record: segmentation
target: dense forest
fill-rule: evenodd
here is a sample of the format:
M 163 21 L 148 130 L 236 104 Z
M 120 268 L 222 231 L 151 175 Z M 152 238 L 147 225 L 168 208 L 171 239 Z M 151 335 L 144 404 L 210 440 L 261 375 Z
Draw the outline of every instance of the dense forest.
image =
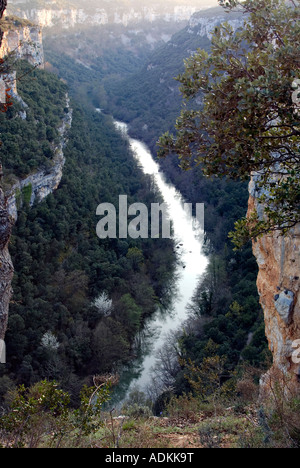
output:
M 59 189 L 44 201 L 30 208 L 26 202 L 18 214 L 18 220 L 14 230 L 10 249 L 16 271 L 13 286 L 14 292 L 6 338 L 8 359 L 6 370 L 1 367 L 0 392 L 2 398 L 11 386 L 18 383 L 32 384 L 44 378 L 57 380 L 69 391 L 75 403 L 83 383 L 93 374 L 116 371 L 119 364 L 132 359 L 134 339 L 146 317 L 153 313 L 170 280 L 175 259 L 171 241 L 133 240 L 99 240 L 96 235 L 96 208 L 101 201 L 118 205 L 119 193 L 128 194 L 128 202 L 140 201 L 149 204 L 160 199 L 153 193 L 151 181 L 137 168 L 126 141 L 116 132 L 111 119 L 99 114 L 87 103 L 72 103 L 74 112 L 72 125 L 65 150 L 66 164 Z M 45 154 L 33 150 L 43 140 L 47 154 L 47 120 L 54 120 L 53 132 L 64 111 L 61 99 L 48 100 L 51 92 L 61 97 L 66 90 L 65 85 L 55 76 L 45 72 L 31 69 L 29 65 L 22 64 L 19 69 L 23 77 L 18 83 L 19 94 L 28 105 L 29 120 L 41 121 L 41 126 L 30 125 L 20 119 L 18 104 L 4 116 L 6 128 L 18 134 L 33 163 L 27 165 L 23 172 L 35 167 L 35 155 L 44 164 Z M 14 171 L 14 162 L 9 160 L 7 151 L 6 164 L 10 171 Z M 31 72 L 24 76 L 24 69 Z M 32 104 L 35 95 L 37 100 Z
M 268 349 L 264 328 L 264 321 L 256 285 L 258 270 L 250 242 L 242 251 L 236 251 L 228 235 L 233 229 L 235 222 L 246 214 L 249 194 L 247 183 L 214 178 L 208 179 L 203 176 L 201 165 L 188 172 L 181 171 L 177 157 L 171 156 L 159 162 L 166 176 L 180 191 L 186 200 L 194 204 L 201 202 L 205 203 L 205 233 L 206 237 L 205 250 L 210 259 L 210 265 L 195 294 L 191 306 L 189 332 L 179 336 L 179 349 L 168 350 L 169 354 L 176 353 L 173 357 L 176 364 L 172 369 L 164 369 L 160 379 L 175 388 L 175 393 L 179 395 L 193 390 L 186 377 L 189 372 L 189 361 L 199 366 L 204 358 L 218 356 L 224 360 L 227 375 L 231 375 L 242 363 L 263 368 L 270 366 L 271 356 Z M 161 134 L 174 128 L 176 117 L 181 109 L 181 98 L 178 84 L 174 79 L 184 68 L 183 60 L 187 54 L 187 50 L 194 50 L 199 46 L 207 51 L 211 48 L 209 38 L 191 35 L 188 27 L 174 35 L 169 43 L 158 48 L 148 57 L 143 66 L 139 66 L 139 61 L 132 62 L 132 52 L 123 53 L 119 69 L 114 71 L 114 52 L 110 52 L 109 66 L 105 69 L 99 67 L 99 60 L 92 63 L 93 72 L 73 61 L 65 54 L 57 54 L 53 48 L 56 39 L 46 41 L 46 53 L 47 59 L 58 73 L 71 84 L 71 92 L 104 109 L 105 112 L 129 123 L 131 135 L 146 142 L 156 155 L 157 149 L 156 143 Z M 155 373 L 160 374 L 162 366 L 158 363 Z M 101 83 L 98 87 L 92 86 L 96 79 Z M 129 63 L 132 69 L 129 74 Z M 159 404 L 158 412 L 162 411 Z
M 18 217 L 11 239 L 10 250 L 15 269 L 8 327 L 6 336 L 7 364 L 0 367 L 0 447 L 186 448 L 300 448 L 299 393 L 294 345 L 286 336 L 298 329 L 298 303 L 290 304 L 287 318 L 286 296 L 296 298 L 299 277 L 283 263 L 297 260 L 284 252 L 286 238 L 275 236 L 286 224 L 277 226 L 279 206 L 295 226 L 299 221 L 299 118 L 296 86 L 299 67 L 299 2 L 279 0 L 244 1 L 220 0 L 231 23 L 219 28 L 217 20 L 224 21 L 221 8 L 195 14 L 183 30 L 162 21 L 141 23 L 141 30 L 118 25 L 62 30 L 59 24 L 47 32 L 45 44 L 46 70 L 38 70 L 23 62 L 16 63 L 19 98 L 0 117 L 5 189 L 40 169 L 50 174 L 61 123 L 72 106 L 73 123 L 68 131 L 62 180 L 57 190 L 41 202 L 30 206 L 30 185 L 23 192 L 23 203 L 17 203 Z M 186 247 L 182 239 L 98 239 L 96 208 L 101 202 L 118 206 L 120 194 L 127 194 L 129 203 L 142 202 L 148 205 L 163 200 L 151 177 L 143 175 L 130 148 L 130 142 L 116 130 L 113 118 L 127 123 L 129 135 L 147 144 L 167 180 L 179 190 L 185 202 L 205 204 L 205 226 L 203 252 L 209 261 L 188 304 L 180 305 L 177 280 L 183 267 L 190 281 L 190 271 L 179 256 Z M 150 328 L 154 318 L 167 310 L 172 319 L 182 310 L 180 327 L 164 335 L 164 345 L 156 354 L 156 363 L 147 377 L 148 387 L 128 387 L 127 377 L 138 378 L 140 357 L 148 357 L 148 342 L 164 324 Z M 282 284 L 261 277 L 277 266 L 268 258 L 280 250 Z M 261 262 L 256 246 L 264 244 L 267 261 Z M 260 168 L 262 176 L 252 177 L 249 203 L 249 175 Z M 257 221 L 258 231 L 237 230 Z M 245 218 L 248 207 L 255 210 L 254 217 Z M 270 308 L 263 293 L 270 287 Z M 269 321 L 276 338 L 270 338 Z M 173 28 L 178 31 L 171 38 L 167 37 Z M 266 330 L 274 358 L 268 349 Z M 265 310 L 266 326 L 258 292 Z M 281 311 L 280 289 L 285 310 Z M 86 10 L 93 14 L 94 2 Z M 274 167 L 274 153 L 279 161 Z
M 3 165 L 5 169 L 5 181 L 7 185 L 13 182 L 15 177 L 23 178 L 38 168 L 46 170 L 50 169 L 54 154 L 53 147 L 58 140 L 59 136 L 58 130 L 67 109 L 66 100 L 67 86 L 59 80 L 53 80 L 50 74 L 41 70 L 33 70 L 26 62 L 20 61 L 15 64 L 18 75 L 18 82 L 23 100 L 15 99 L 12 107 L 9 108 L 7 113 L 0 113 L 1 135 L 1 156 Z M 26 87 L 22 85 L 26 82 Z

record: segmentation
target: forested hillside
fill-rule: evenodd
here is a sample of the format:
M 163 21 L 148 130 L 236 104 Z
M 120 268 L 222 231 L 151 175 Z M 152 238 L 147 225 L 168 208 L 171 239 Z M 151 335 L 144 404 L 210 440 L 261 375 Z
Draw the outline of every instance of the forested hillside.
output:
M 24 178 L 37 169 L 50 170 L 54 156 L 53 146 L 57 143 L 59 136 L 59 127 L 64 116 L 68 111 L 66 107 L 66 100 L 67 86 L 55 77 L 41 70 L 33 70 L 25 61 L 20 61 L 16 65 L 20 82 L 20 93 L 24 100 L 15 99 L 12 107 L 9 108 L 7 113 L 0 113 L 1 135 L 1 156 L 3 165 L 5 169 L 5 182 L 6 186 L 13 183 L 15 178 Z
M 256 284 L 258 269 L 250 243 L 240 251 L 236 252 L 228 235 L 234 228 L 234 223 L 246 214 L 248 203 L 248 183 L 231 181 L 227 179 L 209 178 L 204 177 L 201 166 L 195 167 L 190 171 L 185 172 L 179 168 L 180 162 L 175 155 L 159 161 L 166 175 L 188 201 L 194 203 L 205 203 L 205 216 L 206 250 L 211 259 L 207 273 L 201 281 L 191 304 L 191 321 L 188 335 L 184 334 L 179 343 L 180 351 L 180 363 L 172 369 L 161 371 L 162 365 L 158 362 L 157 371 L 161 378 L 170 385 L 174 384 L 178 394 L 192 390 L 186 377 L 190 371 L 186 363 L 192 362 L 200 366 L 204 359 L 217 356 L 223 359 L 226 372 L 230 375 L 242 361 L 257 367 L 269 366 L 271 358 L 268 350 L 265 336 L 263 315 L 258 296 Z M 110 98 L 107 108 L 119 118 L 129 122 L 131 134 L 144 140 L 156 155 L 158 139 L 164 131 L 173 131 L 174 126 L 182 105 L 179 84 L 175 79 L 184 69 L 184 59 L 198 48 L 209 51 L 211 44 L 209 37 L 200 33 L 203 23 L 198 23 L 198 17 L 203 19 L 204 23 L 213 17 L 218 10 L 204 14 L 195 15 L 194 28 L 190 26 L 173 36 L 170 42 L 153 53 L 151 57 L 140 71 L 122 80 L 106 84 L 106 90 Z M 236 27 L 242 21 L 238 15 L 229 16 L 225 19 L 233 21 Z M 200 98 L 194 106 L 201 106 Z M 168 353 L 172 352 L 167 345 Z
M 174 385 L 178 394 L 192 390 L 186 376 L 190 372 L 186 365 L 190 360 L 197 365 L 201 363 L 205 357 L 219 357 L 223 359 L 229 376 L 243 360 L 254 366 L 269 366 L 270 360 L 264 329 L 264 322 L 256 285 L 258 269 L 250 244 L 240 252 L 236 252 L 227 234 L 234 228 L 234 223 L 246 214 L 248 199 L 248 188 L 247 183 L 205 178 L 200 167 L 196 167 L 191 171 L 185 172 L 180 169 L 178 158 L 171 157 L 159 161 L 164 173 L 181 192 L 188 202 L 205 204 L 206 251 L 211 257 L 210 265 L 195 294 L 191 308 L 190 333 L 180 338 L 180 363 L 177 356 L 173 355 L 176 366 L 168 371 L 164 369 L 162 379 L 170 385 Z M 164 131 L 172 131 L 181 107 L 181 96 L 179 90 L 179 84 L 174 78 L 184 70 L 184 60 L 191 52 L 200 48 L 209 51 L 211 45 L 209 37 L 202 32 L 203 20 L 209 30 L 209 21 L 214 21 L 220 14 L 220 9 L 213 10 L 196 15 L 193 23 L 172 37 L 171 41 L 154 51 L 139 70 L 137 61 L 129 73 L 130 53 L 124 54 L 121 62 L 123 70 L 113 75 L 113 68 L 99 69 L 96 60 L 93 66 L 95 73 L 79 64 L 74 64 L 65 54 L 59 55 L 52 49 L 56 40 L 46 43 L 46 54 L 50 63 L 71 83 L 72 92 L 83 96 L 117 118 L 128 122 L 131 135 L 145 141 L 155 154 L 157 150 L 156 142 Z M 240 15 L 233 14 L 223 18 L 222 10 L 218 20 L 226 19 L 240 24 Z M 89 84 L 100 78 L 101 85 L 95 88 Z M 95 91 L 100 89 L 101 93 L 95 98 Z M 160 375 L 162 366 L 158 363 L 158 371 Z M 108 63 L 113 63 L 114 52 Z
M 150 203 L 158 198 L 151 192 L 151 183 L 137 168 L 126 142 L 116 132 L 111 120 L 98 113 L 87 103 L 80 104 L 73 102 L 74 118 L 65 152 L 66 162 L 63 179 L 58 190 L 41 203 L 31 208 L 26 203 L 20 211 L 11 242 L 10 249 L 16 271 L 13 286 L 14 291 L 6 339 L 8 359 L 6 370 L 1 367 L 0 396 L 4 396 L 8 388 L 18 383 L 29 385 L 43 378 L 58 380 L 71 394 L 75 402 L 83 383 L 90 375 L 117 370 L 118 366 L 132 358 L 134 338 L 142 325 L 144 318 L 154 311 L 171 275 L 174 258 L 171 241 L 165 241 L 99 240 L 96 235 L 96 209 L 99 203 L 108 202 L 118 205 L 119 194 L 127 194 L 129 204 L 135 201 Z M 46 119 L 53 119 L 63 111 L 60 100 L 49 102 L 48 95 L 51 90 L 65 90 L 65 86 L 53 75 L 35 69 L 19 81 L 19 94 L 29 106 L 28 111 L 29 121 L 33 112 L 35 120 L 45 121 L 38 133 L 18 116 L 18 106 L 14 106 L 4 118 L 7 134 L 17 132 L 19 140 L 24 140 L 30 168 L 43 163 L 45 157 L 34 151 L 47 129 Z M 6 166 L 13 172 L 15 165 L 6 151 Z M 31 100 L 35 95 L 36 99 L 34 105 Z M 48 138 L 55 138 L 55 133 Z
M 210 34 L 218 23 L 228 21 L 235 28 L 242 25 L 242 16 L 237 13 L 226 14 L 222 8 L 213 8 L 206 11 L 196 13 L 185 28 L 174 34 L 170 40 L 165 44 L 153 51 L 142 67 L 134 73 L 116 80 L 105 81 L 104 83 L 109 99 L 108 110 L 116 115 L 120 119 L 130 123 L 131 132 L 135 137 L 142 138 L 150 147 L 152 151 L 156 152 L 157 136 L 163 131 L 172 131 L 181 108 L 180 84 L 175 79 L 184 69 L 184 61 L 198 49 L 209 51 L 211 46 Z

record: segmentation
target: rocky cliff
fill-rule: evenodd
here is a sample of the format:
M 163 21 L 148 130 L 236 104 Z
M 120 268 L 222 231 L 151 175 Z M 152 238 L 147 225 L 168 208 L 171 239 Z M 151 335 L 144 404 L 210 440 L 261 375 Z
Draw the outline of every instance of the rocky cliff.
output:
M 8 213 L 7 205 L 7 201 L 0 183 L 0 339 L 4 340 L 7 324 L 9 305 L 12 293 L 11 283 L 12 281 L 14 271 L 8 248 L 12 226 L 12 221 Z M 6 0 L 0 0 L 0 18 L 1 20 L 6 7 Z M 2 42 L 3 34 L 2 29 L 0 29 L 0 47 Z M 0 182 L 3 175 L 2 172 L 2 167 L 0 163 Z
M 126 26 L 144 21 L 154 22 L 158 20 L 178 22 L 188 20 L 192 14 L 198 10 L 199 6 L 196 1 L 178 2 L 174 4 L 154 2 L 149 6 L 149 2 L 133 2 L 131 8 L 128 8 L 127 2 L 98 2 L 98 6 L 92 8 L 89 4 L 85 5 L 82 2 L 77 5 L 72 2 L 41 2 L 39 6 L 35 7 L 32 2 L 20 1 L 13 1 L 9 7 L 9 12 L 39 24 L 43 27 L 48 27 L 59 26 L 66 29 L 81 25 L 96 25 L 117 24 Z M 206 6 L 211 2 L 205 2 Z
M 42 37 L 42 31 L 40 27 L 31 23 L 26 20 L 20 20 L 19 18 L 6 16 L 1 22 L 2 37 L 2 41 L 0 45 L 0 58 L 11 56 L 13 53 L 13 60 L 17 60 L 21 59 L 26 60 L 32 65 L 40 68 L 44 68 L 44 55 Z M 20 101 L 17 90 L 16 72 L 7 64 L 0 73 L 0 102 L 5 102 L 6 98 L 6 90 L 10 89 L 10 93 L 14 99 Z
M 239 29 L 243 24 L 245 19 L 240 12 L 233 12 L 227 13 L 221 8 L 211 8 L 204 12 L 200 11 L 196 13 L 191 17 L 189 21 L 188 32 L 191 35 L 196 35 L 202 37 L 207 37 L 211 40 L 213 34 L 216 27 L 225 22 L 229 23 L 231 27 L 235 30 Z
M 59 143 L 52 147 L 54 155 L 51 168 L 47 171 L 41 170 L 31 174 L 26 178 L 15 183 L 6 194 L 0 185 L 0 339 L 4 339 L 7 325 L 9 305 L 12 294 L 11 284 L 14 271 L 8 248 L 12 227 L 17 217 L 17 211 L 22 204 L 22 197 L 25 191 L 27 196 L 30 191 L 30 206 L 36 200 L 40 201 L 57 188 L 61 180 L 65 161 L 63 149 L 66 143 L 67 132 L 72 123 L 72 111 L 69 105 L 69 99 L 66 95 L 66 108 L 68 109 L 59 129 Z M 24 59 L 34 66 L 43 68 L 44 60 L 41 28 L 15 18 L 6 18 L 0 23 L 3 29 L 2 42 L 0 49 L 0 59 L 13 51 L 16 59 Z M 26 113 L 27 105 L 18 94 L 16 83 L 16 73 L 10 68 L 5 67 L 0 76 L 0 84 L 5 91 L 11 87 L 12 101 L 17 100 L 22 104 L 23 109 L 19 114 L 19 118 L 27 119 Z M 2 177 L 2 167 L 0 163 L 0 177 Z
M 259 273 L 257 283 L 260 299 L 264 312 L 267 337 L 270 349 L 273 355 L 273 370 L 279 369 L 286 376 L 291 375 L 296 382 L 300 379 L 300 361 L 297 357 L 300 341 L 300 224 L 297 224 L 284 238 L 278 231 L 264 236 L 253 243 L 253 251 L 259 267 Z M 259 215 L 262 216 L 262 208 L 258 203 L 259 192 L 254 177 L 250 184 L 249 215 L 256 209 Z
M 42 31 L 40 27 L 27 21 L 21 21 L 14 17 L 6 17 L 1 26 L 3 31 L 2 43 L 0 49 L 0 57 L 6 56 L 13 52 L 16 59 L 22 59 L 26 60 L 31 64 L 35 66 L 43 67 L 44 61 L 44 56 L 42 38 Z
M 17 213 L 23 202 L 22 197 L 25 191 L 29 190 L 30 196 L 29 205 L 32 206 L 35 201 L 42 201 L 44 198 L 57 189 L 62 179 L 63 169 L 65 163 L 64 150 L 67 140 L 67 134 L 72 124 L 72 112 L 68 95 L 66 97 L 66 107 L 69 111 L 64 118 L 59 129 L 59 143 L 55 145 L 52 149 L 55 156 L 52 161 L 52 167 L 49 171 L 41 170 L 31 174 L 24 179 L 20 180 L 11 188 L 7 194 L 7 208 L 10 215 L 15 222 L 17 219 Z

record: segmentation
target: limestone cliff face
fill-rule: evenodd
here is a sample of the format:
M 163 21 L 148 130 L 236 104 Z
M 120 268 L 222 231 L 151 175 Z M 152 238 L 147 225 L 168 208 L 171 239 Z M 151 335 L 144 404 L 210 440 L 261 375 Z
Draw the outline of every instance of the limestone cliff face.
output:
M 12 227 L 12 221 L 9 215 L 7 207 L 7 201 L 0 183 L 0 339 L 4 339 L 7 325 L 9 305 L 12 293 L 11 283 L 12 281 L 14 271 L 10 255 L 9 254 L 8 248 Z M 1 19 L 7 4 L 6 0 L 0 0 L 0 17 Z M 3 34 L 0 28 L 0 47 L 3 35 Z M 2 167 L 0 163 L 0 181 L 2 177 Z
M 3 57 L 14 51 L 16 59 L 23 59 L 28 61 L 32 65 L 42 67 L 44 66 L 44 56 L 42 38 L 42 29 L 38 26 L 20 26 L 16 25 L 3 33 L 2 43 L 0 49 L 0 57 Z
M 223 9 L 219 8 L 216 8 L 205 11 L 207 12 L 198 12 L 194 14 L 191 18 L 189 22 L 189 28 L 188 30 L 189 34 L 198 36 L 203 37 L 207 36 L 211 40 L 216 27 L 225 22 L 229 23 L 233 30 L 236 30 L 242 26 L 244 21 L 244 17 L 239 13 L 234 13 L 226 14 Z
M 9 215 L 7 207 L 7 201 L 2 189 L 0 187 L 0 339 L 4 339 L 7 325 L 9 305 L 12 293 L 11 283 L 13 278 L 14 270 L 8 248 L 12 227 L 12 221 Z
M 24 189 L 30 188 L 31 195 L 29 203 L 31 207 L 35 201 L 41 201 L 51 193 L 57 189 L 61 181 L 63 173 L 63 169 L 65 162 L 64 150 L 67 140 L 67 133 L 72 124 L 72 110 L 70 106 L 69 98 L 67 94 L 66 99 L 66 107 L 69 111 L 64 118 L 59 129 L 60 138 L 58 144 L 52 148 L 55 155 L 52 162 L 52 168 L 47 171 L 41 170 L 31 174 L 27 178 L 20 180 L 11 188 L 7 194 L 7 208 L 10 215 L 15 222 L 16 222 L 18 210 L 22 204 L 22 194 Z
M 192 14 L 196 12 L 197 8 L 192 5 L 179 5 L 172 8 L 167 7 L 163 8 L 163 4 L 154 5 L 153 7 L 144 7 L 127 9 L 127 7 L 123 8 L 114 6 L 113 2 L 106 7 L 89 9 L 88 5 L 81 8 L 57 8 L 49 6 L 48 8 L 30 8 L 30 5 L 23 4 L 21 9 L 19 4 L 14 5 L 10 5 L 10 12 L 16 14 L 21 17 L 39 24 L 43 27 L 50 27 L 59 26 L 66 29 L 81 25 L 96 25 L 117 24 L 126 26 L 144 21 L 152 22 L 158 20 L 178 22 L 188 20 Z
M 67 133 L 72 123 L 72 111 L 69 105 L 69 99 L 66 95 L 66 106 L 68 110 L 59 129 L 60 136 L 58 144 L 53 148 L 54 156 L 51 169 L 46 172 L 42 170 L 38 171 L 19 181 L 5 194 L 0 184 L 0 339 L 4 339 L 7 325 L 10 299 L 12 295 L 11 283 L 13 278 L 14 270 L 8 248 L 12 227 L 17 217 L 17 211 L 22 204 L 22 194 L 23 190 L 30 187 L 31 196 L 30 205 L 36 200 L 40 201 L 55 190 L 61 181 L 65 159 L 63 150 L 66 143 Z M 41 27 L 19 25 L 6 20 L 2 35 L 3 41 L 0 40 L 0 59 L 14 50 L 17 59 L 25 59 L 34 66 L 43 67 L 44 61 Z M 16 83 L 16 73 L 11 70 L 0 75 L 0 99 L 6 88 L 11 88 L 13 101 L 18 100 L 22 105 L 23 109 L 19 114 L 19 118 L 27 119 L 26 113 L 27 105 L 18 94 Z M 2 167 L 0 163 L 0 179 L 2 176 Z
M 286 375 L 296 376 L 295 381 L 300 378 L 300 364 L 292 357 L 296 349 L 295 341 L 300 339 L 300 224 L 298 224 L 284 237 L 277 232 L 265 236 L 253 243 L 253 251 L 258 263 L 259 269 L 257 284 L 261 302 L 264 312 L 266 328 L 266 334 L 274 361 L 274 369 L 278 369 Z M 250 184 L 249 214 L 256 209 L 259 215 L 262 208 L 257 201 L 258 194 L 254 178 Z

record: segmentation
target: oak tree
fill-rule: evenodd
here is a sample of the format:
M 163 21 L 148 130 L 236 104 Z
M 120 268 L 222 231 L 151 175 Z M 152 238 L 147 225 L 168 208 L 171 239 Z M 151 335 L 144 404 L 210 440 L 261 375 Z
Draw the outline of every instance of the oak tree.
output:
M 238 233 L 233 235 L 235 243 L 239 245 L 248 239 L 275 230 L 285 233 L 300 221 L 300 162 L 299 147 L 300 125 L 300 43 L 299 2 L 280 0 L 218 0 L 227 11 L 239 10 L 244 17 L 243 26 L 236 31 L 228 22 L 215 28 L 210 53 L 200 50 L 186 60 L 184 73 L 178 77 L 184 99 L 182 112 L 176 123 L 176 137 L 168 133 L 161 137 L 159 156 L 164 157 L 172 152 L 179 155 L 182 168 L 187 170 L 201 163 L 205 175 L 247 180 L 251 175 L 256 183 L 256 194 L 259 204 L 263 209 L 263 216 L 257 212 L 237 223 Z

